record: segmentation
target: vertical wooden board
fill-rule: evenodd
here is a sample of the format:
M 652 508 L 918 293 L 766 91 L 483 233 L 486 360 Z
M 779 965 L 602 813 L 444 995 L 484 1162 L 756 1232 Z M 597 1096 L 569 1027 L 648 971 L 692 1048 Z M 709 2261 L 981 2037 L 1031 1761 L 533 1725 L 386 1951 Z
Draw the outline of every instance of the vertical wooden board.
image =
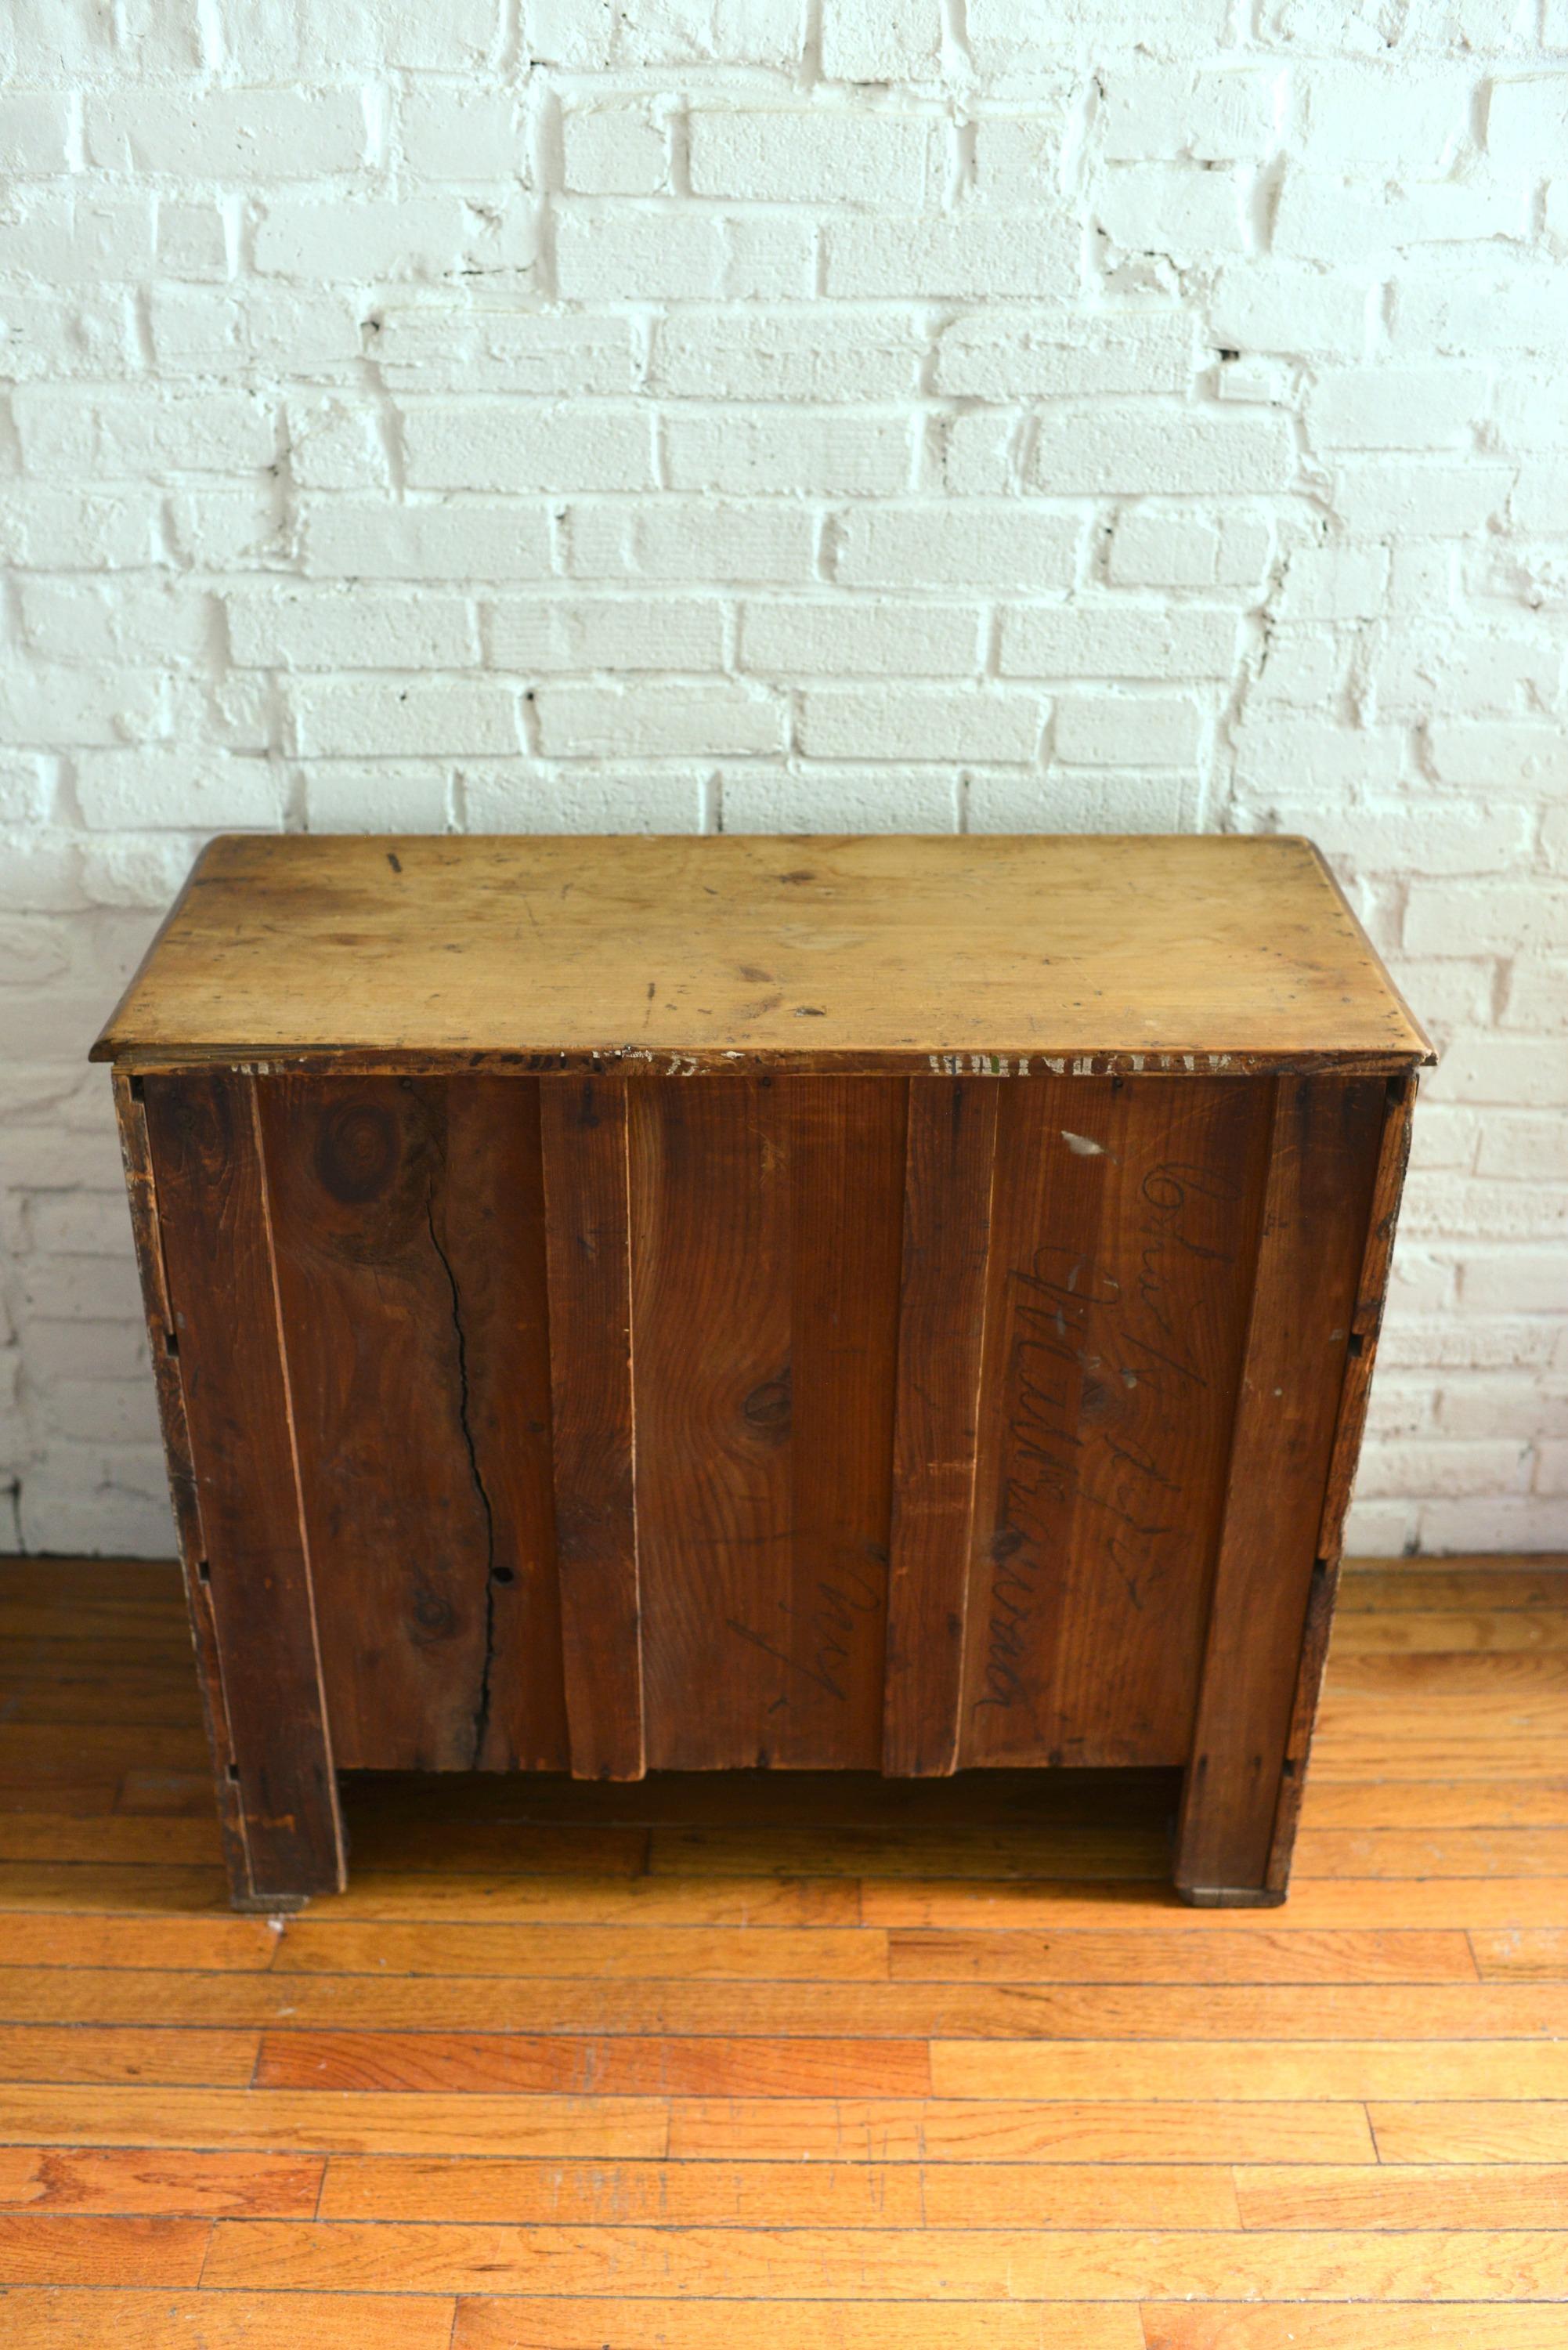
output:
M 434 1218 L 450 1280 L 474 1474 L 489 1510 L 492 1559 L 486 1644 L 487 1679 L 476 1706 L 478 1768 L 566 1770 L 569 1762 L 562 1659 L 560 1588 L 556 1559 L 545 1211 L 536 1079 L 478 1076 L 439 1081 L 444 1100 L 444 1153 Z
M 775 1717 L 774 1760 L 787 1766 L 877 1769 L 881 1748 L 908 1086 L 898 1078 L 809 1077 L 785 1079 L 790 1157 L 792 1358 L 792 1554 L 787 1610 L 777 1624 L 778 1645 L 791 1659 L 784 1707 Z
M 1346 1362 L 1308 1606 L 1270 1854 L 1268 1882 L 1272 1889 L 1282 1891 L 1288 1880 L 1315 1716 L 1324 1670 L 1339 1578 L 1344 1528 L 1366 1418 L 1410 1144 L 1417 1078 L 1413 1071 L 1386 1082 L 1382 1132 Z
M 302 1497 L 316 1568 L 323 1665 L 340 1768 L 472 1768 L 481 1741 L 493 1511 L 477 1473 L 470 1423 L 462 1310 L 444 1243 L 445 1081 L 362 1076 L 337 1079 L 272 1077 L 257 1081 L 288 1365 L 295 1401 Z
M 197 1513 L 237 1776 L 251 1898 L 290 1898 L 343 1884 L 344 1856 L 307 1557 L 290 1429 L 290 1399 L 281 1345 L 265 1184 L 255 1118 L 254 1081 L 225 1069 L 145 1078 L 143 1098 L 159 1201 L 165 1274 L 192 1454 Z
M 642 1775 L 645 1761 L 639 1541 L 635 1506 L 628 1097 L 625 1080 L 591 1076 L 539 1080 L 540 1132 L 545 1208 L 556 1548 L 560 1589 L 564 1673 L 571 1769 L 576 1776 L 629 1779 Z
M 1001 1111 L 961 1759 L 967 1763 L 1171 1764 L 1185 1761 L 1189 1748 L 1245 1326 L 1256 1203 L 1267 1130 L 1267 1099 L 1258 1087 L 1223 1079 L 1061 1077 L 1006 1087 Z
M 630 1091 L 637 1501 L 649 1765 L 679 1769 L 763 1765 L 774 1760 L 774 1728 L 787 1713 L 794 1674 L 788 1609 L 792 1585 L 790 1214 L 786 1093 L 767 1077 L 639 1080 Z
M 168 1344 L 175 1325 L 167 1290 L 153 1169 L 141 1083 L 116 1071 L 113 1085 L 132 1230 L 140 1280 L 185 1595 L 197 1662 L 203 1718 L 213 1761 L 220 1829 L 231 1886 L 241 1898 L 252 1891 L 239 1782 L 228 1770 L 234 1752 L 225 1702 L 212 1596 L 178 1356 Z
M 1384 1080 L 1324 1076 L 1276 1079 L 1272 1141 L 1250 1320 L 1197 1716 L 1179 1835 L 1176 1884 L 1196 1900 L 1280 1898 L 1282 1887 L 1267 1884 L 1271 1847 L 1313 1584 L 1327 1572 L 1316 1551 L 1384 1124 Z
M 958 1754 L 995 1145 L 1000 1079 L 917 1078 L 909 1083 L 899 1330 L 897 1377 L 883 1766 L 888 1775 L 936 1775 L 953 1771 Z

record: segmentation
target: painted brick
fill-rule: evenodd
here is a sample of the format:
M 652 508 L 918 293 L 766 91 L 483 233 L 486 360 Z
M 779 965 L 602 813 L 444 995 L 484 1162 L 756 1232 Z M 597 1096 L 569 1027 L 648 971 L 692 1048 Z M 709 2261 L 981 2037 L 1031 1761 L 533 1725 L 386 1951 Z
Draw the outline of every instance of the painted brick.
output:
M 414 754 L 445 751 L 456 755 L 496 754 L 520 747 L 516 696 L 511 688 L 491 681 L 427 678 L 410 683 L 379 679 L 296 682 L 290 695 L 298 752 L 305 758 Z
M 593 105 L 567 108 L 562 120 L 563 184 L 569 191 L 592 194 L 658 194 L 670 188 L 670 141 L 666 124 L 653 106 L 644 101 L 621 105 Z
M 476 91 L 470 87 L 415 86 L 403 92 L 398 113 L 397 141 L 407 168 L 423 179 L 459 184 L 488 181 L 526 181 L 528 174 L 527 134 L 515 100 L 504 92 Z
M 416 489 L 505 493 L 649 490 L 655 484 L 651 417 L 635 407 L 600 407 L 579 401 L 552 407 L 493 398 L 410 404 L 403 413 L 406 479 Z
M 1296 473 L 1295 452 L 1289 428 L 1282 418 L 1170 408 L 1162 403 L 1104 401 L 1089 407 L 1053 411 L 1042 420 L 1032 457 L 1031 478 L 1038 490 L 1055 494 L 1145 492 L 1235 494 L 1283 489 Z
M 196 99 L 173 91 L 146 89 L 87 99 L 84 140 L 88 162 L 114 172 L 204 180 L 313 180 L 350 172 L 366 160 L 367 127 L 364 101 L 359 91 L 208 88 Z
M 820 676 L 976 677 L 982 662 L 981 608 L 978 604 L 919 603 L 837 597 L 828 601 L 746 601 L 740 615 L 739 661 L 744 671 L 794 680 Z
M 998 664 L 1002 674 L 1069 680 L 1075 676 L 1147 680 L 1229 677 L 1235 662 L 1238 615 L 1233 609 L 1192 605 L 1150 608 L 1114 606 L 1013 607 L 1002 612 Z
M 823 401 L 888 400 L 916 390 L 926 338 L 908 309 L 833 311 L 827 305 L 815 303 L 753 312 L 745 308 L 687 307 L 669 313 L 656 329 L 650 374 L 652 387 L 664 395 L 706 399 Z
M 899 687 L 823 688 L 802 694 L 801 748 L 812 758 L 1028 760 L 1033 756 L 1040 736 L 1044 705 L 1038 697 L 1014 691 L 982 691 L 965 692 Z
M 361 589 L 278 589 L 234 592 L 223 598 L 231 656 L 240 666 L 317 670 L 462 668 L 478 661 L 478 629 L 472 605 L 452 595 L 378 594 Z
M 856 588 L 979 585 L 1001 579 L 1022 590 L 1064 588 L 1072 583 L 1085 524 L 1076 513 L 1023 507 L 1016 503 L 950 502 L 944 505 L 878 505 L 846 512 L 836 530 L 836 578 L 840 585 Z
M 929 173 L 936 159 L 937 126 L 920 116 L 841 109 L 776 108 L 754 110 L 694 109 L 687 122 L 691 191 L 699 196 L 762 201 L 919 206 L 926 198 Z
M 547 577 L 552 569 L 549 512 L 543 504 L 521 502 L 510 508 L 488 500 L 472 504 L 398 507 L 379 501 L 325 497 L 305 500 L 302 512 L 302 567 L 307 574 L 329 577 L 529 579 Z
M 1080 233 L 1069 217 L 1038 213 L 1010 215 L 977 213 L 967 217 L 869 215 L 850 213 L 830 223 L 826 232 L 826 286 L 829 296 L 945 298 L 1066 296 L 1076 289 Z
M 782 749 L 785 739 L 787 712 L 773 696 L 748 687 L 714 683 L 686 686 L 639 686 L 630 692 L 609 685 L 545 685 L 537 690 L 536 705 L 541 745 L 546 754 L 576 758 L 637 754 L 694 754 L 710 757 Z
M 725 633 L 722 606 L 713 598 L 606 596 L 596 598 L 516 598 L 495 602 L 485 610 L 489 661 L 498 669 L 518 672 L 603 671 L 715 671 L 723 666 Z
M 1202 710 L 1187 697 L 1107 694 L 1064 695 L 1057 703 L 1054 729 L 1054 753 L 1057 760 L 1068 765 L 1168 767 L 1189 764 L 1197 756 L 1204 723 Z
M 576 579 L 659 579 L 687 587 L 694 582 L 797 583 L 812 577 L 817 527 L 809 509 L 774 499 L 735 504 L 710 499 L 665 497 L 652 502 L 577 502 L 566 510 L 566 571 Z
M 911 420 L 907 411 L 882 414 L 863 410 L 849 416 L 773 409 L 756 411 L 732 409 L 719 411 L 671 411 L 662 426 L 667 481 L 672 489 L 734 494 L 798 493 L 872 496 L 894 494 L 908 485 L 911 461 Z
M 368 347 L 385 382 L 393 390 L 503 391 L 514 396 L 568 394 L 577 399 L 628 392 L 636 388 L 639 369 L 630 322 L 623 317 L 540 314 L 498 307 L 399 301 L 379 309 L 368 332 Z

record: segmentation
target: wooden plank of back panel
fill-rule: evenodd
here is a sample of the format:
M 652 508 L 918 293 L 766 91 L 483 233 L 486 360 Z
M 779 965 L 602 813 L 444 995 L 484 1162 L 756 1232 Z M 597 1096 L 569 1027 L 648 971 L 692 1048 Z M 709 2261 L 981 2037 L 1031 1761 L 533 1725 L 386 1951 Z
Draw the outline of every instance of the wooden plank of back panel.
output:
M 1188 1752 L 1246 1315 L 1251 1217 L 1268 1120 L 1262 1090 L 1220 1079 L 1124 1080 L 1074 1077 L 1002 1088 L 962 1738 L 962 1762 L 1176 1763 Z
M 306 1523 L 321 1566 L 317 1587 L 323 1661 L 338 1767 L 473 1768 L 482 1741 L 493 1509 L 475 1475 L 461 1305 L 440 1230 L 446 1218 L 445 1084 L 362 1076 L 336 1081 L 272 1077 L 259 1081 L 261 1124 L 273 1200 L 280 1295 L 290 1353 Z
M 192 1449 L 204 1558 L 240 1790 L 250 1889 L 256 1898 L 341 1885 L 344 1856 L 289 1421 L 252 1078 L 215 1069 L 144 1081 L 144 1104 L 159 1193 L 163 1252 Z
M 792 1674 L 785 1643 L 792 1562 L 790 1456 L 790 1210 L 784 1091 L 765 1076 L 701 1083 L 645 1078 L 629 1088 L 638 1544 L 642 1605 L 648 1757 L 650 1768 L 736 1767 L 769 1762 L 768 1727 L 786 1708 Z
M 793 1660 L 772 1751 L 776 1763 L 876 1769 L 880 1765 L 908 1088 L 901 1080 L 846 1077 L 784 1079 L 790 1107 L 792 1379 L 790 1468 L 793 1535 L 788 1614 L 780 1618 L 774 1637 Z
M 766 1075 L 702 1085 L 648 1079 L 630 1088 L 638 1503 L 650 1764 L 685 1769 L 766 1763 L 874 1768 L 879 1754 L 902 1170 L 903 1087 L 853 1078 L 770 1079 Z
M 918 1078 L 909 1087 L 900 1315 L 898 1357 L 883 1765 L 888 1774 L 937 1775 L 952 1773 L 957 1763 L 976 1461 L 999 1088 L 993 1079 Z
M 582 1778 L 638 1779 L 645 1768 L 640 1598 L 633 1463 L 631 1277 L 627 1091 L 624 1082 L 589 1076 L 540 1080 L 539 1097 L 549 1315 L 556 1561 L 560 1580 L 563 1660 L 572 1772 Z

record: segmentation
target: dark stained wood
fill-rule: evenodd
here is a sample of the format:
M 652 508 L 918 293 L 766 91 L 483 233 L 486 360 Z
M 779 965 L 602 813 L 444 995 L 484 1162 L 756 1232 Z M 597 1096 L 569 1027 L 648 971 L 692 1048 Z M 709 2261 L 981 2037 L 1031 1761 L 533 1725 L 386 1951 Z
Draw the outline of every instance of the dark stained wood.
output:
M 1141 1081 L 1070 1078 L 1002 1090 L 961 1762 L 968 1763 L 1163 1764 L 1188 1757 L 1230 1445 L 1267 1119 L 1262 1088 L 1196 1077 Z
M 646 1768 L 641 1614 L 634 1492 L 631 1336 L 631 1247 L 628 1106 L 624 1083 L 591 1076 L 541 1080 L 539 1104 L 546 1229 L 556 1543 L 560 1584 L 564 1669 L 571 1769 L 579 1777 L 637 1778 Z
M 253 1080 L 218 1068 L 144 1080 L 143 1100 L 153 1165 L 171 1324 L 160 1340 L 178 1358 L 202 1546 L 196 1574 L 208 1586 L 232 1754 L 219 1762 L 237 1783 L 245 1871 L 233 1879 L 236 1900 L 266 1903 L 341 1885 L 346 1868 L 317 1644 L 310 1568 L 302 1527 Z
M 766 1764 L 773 1725 L 791 1701 L 792 1659 L 785 1641 L 792 1565 L 790 1228 L 787 1104 L 781 1089 L 768 1076 L 701 1082 L 649 1079 L 630 1089 L 634 1362 L 638 1533 L 649 1764 L 670 1769 Z
M 536 1087 L 527 1080 L 370 1078 L 331 1083 L 273 1077 L 257 1080 L 307 1525 L 316 1568 L 323 1664 L 340 1768 L 565 1767 L 566 1741 L 550 1474 L 548 1359 Z
M 1275 1819 L 1314 1579 L 1327 1573 L 1317 1548 L 1383 1127 L 1385 1087 L 1374 1079 L 1277 1079 L 1259 1247 L 1220 1544 L 1178 1849 L 1176 1884 L 1191 1900 L 1269 1900 L 1283 1897 L 1269 1877 Z
M 771 1079 L 653 1080 L 631 1087 L 637 1508 L 649 1766 L 672 1769 L 762 1765 L 874 1767 L 879 1759 L 903 1139 L 903 1087 L 855 1079 Z
M 1431 1052 L 1310 841 L 1282 837 L 335 837 L 235 835 L 213 841 L 94 1053 L 142 1066 L 193 1056 L 353 1065 L 537 1070 L 621 1061 L 639 1074 L 732 1071 L 737 1054 L 755 1066 L 926 1074 L 961 1055 L 950 1074 L 1243 1072 L 1332 1065 L 1401 1068 Z
M 952 1772 L 958 1754 L 998 1103 L 994 1079 L 919 1078 L 909 1087 L 902 1288 L 897 1385 L 883 1769 L 893 1774 L 930 1775 Z
M 776 1762 L 797 1767 L 826 1762 L 839 1768 L 876 1770 L 881 1762 L 908 1097 L 903 1081 L 849 1077 L 784 1080 L 790 1104 L 792 1363 L 790 1474 L 793 1535 L 787 1612 L 779 1617 L 774 1638 L 791 1659 L 785 1704 L 776 1716 L 772 1747 Z
M 115 1071 L 113 1087 L 132 1229 L 142 1293 L 192 1640 L 194 1649 L 225 1862 L 235 1893 L 250 1893 L 251 1882 L 239 1778 L 230 1768 L 235 1753 L 229 1722 L 177 1346 L 169 1344 L 176 1326 L 169 1299 L 142 1082 Z
M 1417 1078 L 1414 1070 L 1386 1081 L 1382 1131 L 1317 1549 L 1317 1560 L 1310 1592 L 1270 1854 L 1267 1882 L 1274 1891 L 1283 1891 L 1288 1880 L 1340 1578 L 1344 1529 L 1366 1420 L 1404 1180 L 1408 1162 Z

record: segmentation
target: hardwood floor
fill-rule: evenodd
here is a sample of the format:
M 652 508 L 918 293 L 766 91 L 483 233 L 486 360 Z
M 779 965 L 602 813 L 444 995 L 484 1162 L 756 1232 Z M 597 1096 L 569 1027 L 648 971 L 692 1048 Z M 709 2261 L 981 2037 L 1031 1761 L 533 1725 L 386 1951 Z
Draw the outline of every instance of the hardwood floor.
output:
M 846 1779 L 675 1779 L 622 1787 L 517 1781 L 350 1781 L 351 1890 L 277 1921 L 227 1912 L 182 1606 L 172 1569 L 119 1563 L 10 1562 L 0 1582 L 0 2341 L 44 2350 L 1564 2350 L 1568 2296 L 1568 1561 L 1368 1565 L 1347 1576 L 1289 1905 L 1272 1913 L 1183 1909 L 1161 1884 L 1176 1781 L 1152 1773 L 1100 1782 L 997 1774 L 915 1786 Z

